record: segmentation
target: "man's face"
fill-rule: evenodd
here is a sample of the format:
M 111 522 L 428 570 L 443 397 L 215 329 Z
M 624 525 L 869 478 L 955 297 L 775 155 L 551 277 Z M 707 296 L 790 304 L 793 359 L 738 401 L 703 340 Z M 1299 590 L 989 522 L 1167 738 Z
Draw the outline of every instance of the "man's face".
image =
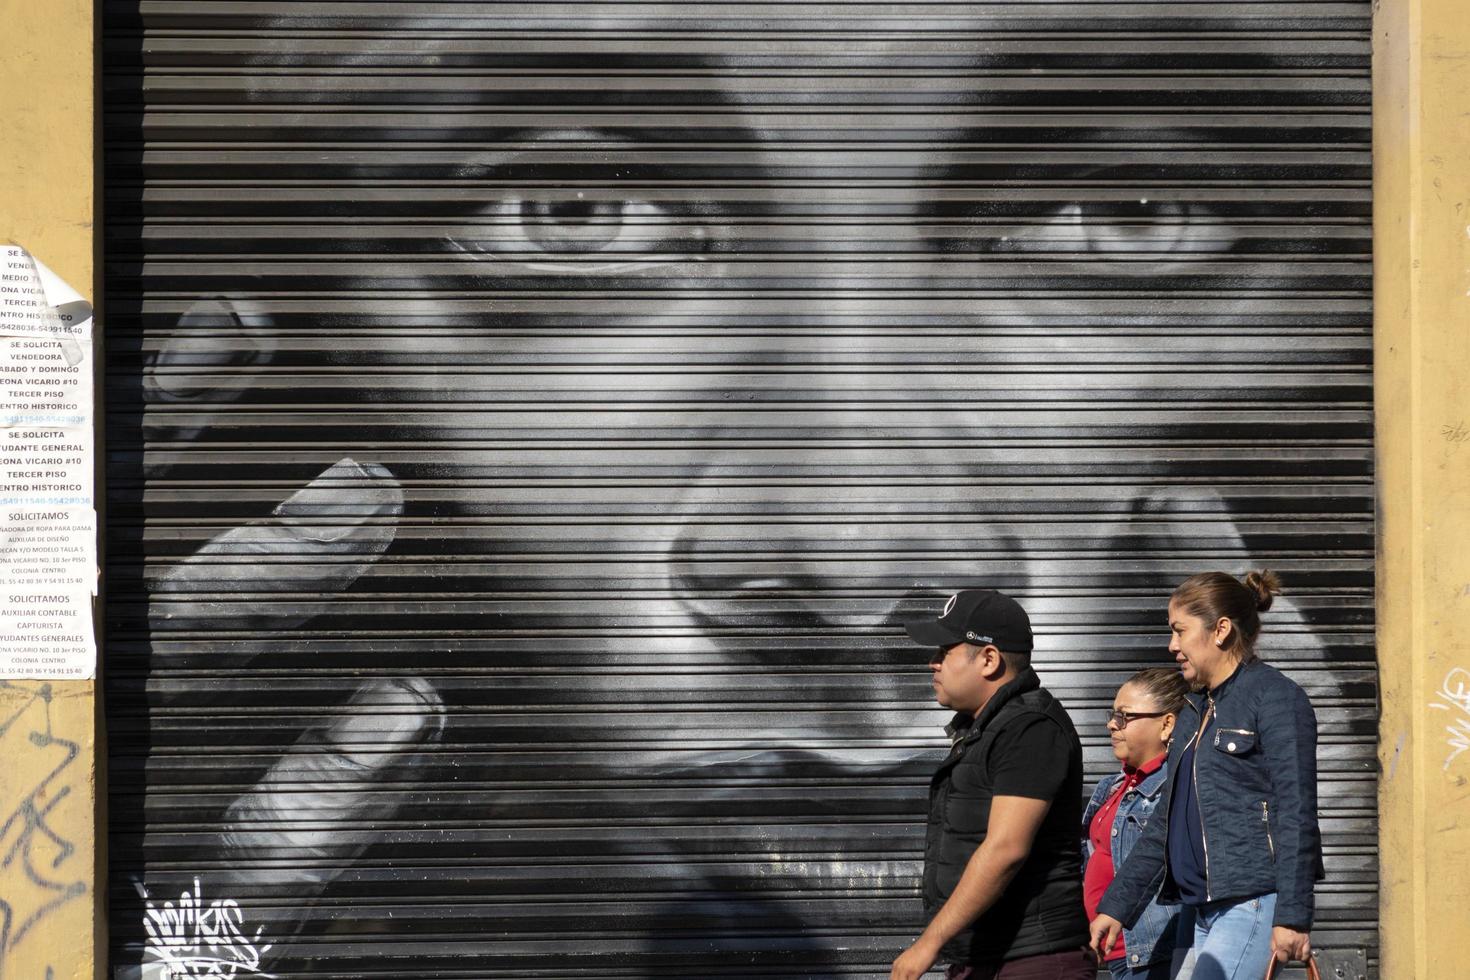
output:
M 986 655 L 986 650 L 967 643 L 960 643 L 938 649 L 930 661 L 935 699 L 943 708 L 974 715 L 987 699 L 992 685 L 988 674 L 994 670 L 994 658 Z

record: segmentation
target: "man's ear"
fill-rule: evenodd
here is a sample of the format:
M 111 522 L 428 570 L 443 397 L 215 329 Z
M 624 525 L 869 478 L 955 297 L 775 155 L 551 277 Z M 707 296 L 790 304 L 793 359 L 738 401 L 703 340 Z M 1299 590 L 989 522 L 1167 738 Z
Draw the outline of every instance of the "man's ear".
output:
M 981 648 L 980 656 L 983 658 L 981 666 L 983 675 L 989 680 L 996 680 L 1004 674 L 1007 668 L 1002 652 L 994 644 L 988 644 Z

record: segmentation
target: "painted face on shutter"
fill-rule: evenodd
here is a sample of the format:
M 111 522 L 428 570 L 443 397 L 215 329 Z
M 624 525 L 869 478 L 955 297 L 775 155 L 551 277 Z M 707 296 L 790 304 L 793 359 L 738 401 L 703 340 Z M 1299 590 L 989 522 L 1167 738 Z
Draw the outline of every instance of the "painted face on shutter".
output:
M 835 891 L 891 874 L 885 861 L 846 857 L 849 831 L 793 829 L 887 821 L 911 809 L 911 785 L 933 765 L 942 718 L 899 623 L 980 582 L 1022 597 L 1042 638 L 1037 659 L 1090 657 L 1106 589 L 1146 596 L 1176 577 L 1169 562 L 1187 540 L 1247 563 L 1234 501 L 1209 485 L 1277 474 L 1281 464 L 1221 444 L 1243 438 L 1224 402 L 1311 398 L 1313 383 L 1256 371 L 1306 359 L 1283 289 L 1344 287 L 1341 265 L 1319 258 L 1343 241 L 1305 212 L 1345 214 L 1351 201 L 1299 202 L 1269 180 L 1306 179 L 1287 122 L 1240 134 L 1182 107 L 1181 97 L 1232 104 L 1234 52 L 1207 37 L 1121 53 L 1116 39 L 1036 42 L 947 8 L 929 26 L 956 36 L 933 45 L 885 5 L 784 11 L 778 33 L 723 5 L 688 5 L 657 26 L 618 16 L 607 24 L 471 4 L 430 24 L 351 25 L 307 4 L 246 97 L 259 147 L 220 151 L 218 180 L 254 186 L 172 190 L 209 233 L 168 225 L 160 252 L 227 248 L 236 266 L 150 260 L 142 286 L 185 299 L 146 307 L 142 471 L 173 523 L 143 543 L 154 562 L 152 636 L 185 672 L 227 662 L 295 682 L 307 723 L 282 715 L 265 742 L 285 758 L 328 743 L 332 774 L 262 763 L 227 814 L 228 861 L 254 874 L 295 853 L 321 866 L 314 893 L 373 857 L 370 824 L 443 858 L 404 827 L 557 826 L 555 844 L 465 834 L 491 870 L 510 858 L 561 861 L 565 843 L 614 860 L 597 884 L 611 894 L 638 881 L 628 854 L 640 853 L 706 902 L 695 914 L 814 937 L 838 919 L 760 891 L 778 880 Z M 250 719 L 246 681 L 200 697 L 185 678 L 159 696 L 184 711 Z M 257 838 L 247 832 L 293 798 L 300 825 Z M 1322 357 L 1366 360 L 1366 335 L 1321 341 Z M 1177 79 L 1215 65 L 1222 89 L 1180 94 Z M 1205 367 L 1220 360 L 1241 376 L 1227 392 L 1205 386 Z M 711 827 L 737 856 L 731 870 L 710 871 Z M 1360 166 L 1312 164 L 1324 187 Z M 1315 299 L 1308 313 L 1331 319 L 1338 300 Z M 1033 27 L 1067 13 L 1052 3 Z
M 637 678 L 598 668 L 584 675 L 588 698 L 661 683 L 764 704 L 771 697 L 869 706 L 852 711 L 792 711 L 773 729 L 762 712 L 726 714 L 731 759 L 764 747 L 780 769 L 793 753 L 837 765 L 900 765 L 921 753 L 887 746 L 915 743 L 933 722 L 913 707 L 920 683 L 895 626 L 929 599 L 976 582 L 1023 593 L 1057 583 L 1027 552 L 1098 552 L 1099 520 L 1127 520 L 1138 491 L 1130 486 L 1068 488 L 1123 468 L 1138 477 L 1156 471 L 1159 451 L 1096 448 L 1141 427 L 1182 432 L 1177 414 L 1160 406 L 1168 374 L 1118 376 L 1118 365 L 1157 359 L 1156 342 L 1117 326 L 1143 312 L 1121 297 L 1145 278 L 1166 292 L 1200 275 L 1201 258 L 1233 248 L 1235 228 L 1206 194 L 1181 203 L 1170 185 L 1174 166 L 1199 167 L 1176 147 L 1094 151 L 1169 131 L 1175 113 L 1137 112 L 1122 129 L 1096 117 L 1068 121 L 1040 136 L 1014 121 L 1004 93 L 969 83 L 967 71 L 1008 76 L 1025 49 L 1004 44 L 999 54 L 923 52 L 908 43 L 865 44 L 858 55 L 819 40 L 706 53 L 655 46 L 610 60 L 594 31 L 571 45 L 583 54 L 547 56 L 458 41 L 374 41 L 349 61 L 375 72 L 382 64 L 434 64 L 446 73 L 414 81 L 412 105 L 391 88 L 354 94 L 345 81 L 254 93 L 258 111 L 300 101 L 379 103 L 388 113 L 341 135 L 382 140 L 393 152 L 363 154 L 337 145 L 312 156 L 340 182 L 290 209 L 294 223 L 278 232 L 323 258 L 269 265 L 258 286 L 287 298 L 231 300 L 251 342 L 248 374 L 225 351 L 200 352 L 174 337 L 154 359 L 150 388 L 168 394 L 147 422 L 160 443 L 186 436 L 196 449 L 228 433 L 285 453 L 261 471 L 277 477 L 244 492 L 259 511 L 290 488 L 289 475 L 337 492 L 336 521 L 369 520 L 375 533 L 343 539 L 337 550 L 373 563 L 350 587 L 391 601 L 372 601 L 362 613 L 410 633 L 483 629 L 489 614 L 506 630 L 569 631 L 640 671 Z M 322 611 L 271 598 L 265 616 L 321 623 Z M 702 766 L 726 756 L 680 737 L 666 751 Z M 1047 115 L 1089 98 L 1088 84 L 1051 93 Z M 786 57 L 824 71 L 773 79 L 762 70 Z M 276 114 L 272 134 L 306 140 L 305 117 Z M 856 13 L 853 30 L 874 38 L 892 26 L 883 15 Z M 383 511 L 383 492 L 351 475 L 397 482 L 397 511 Z M 211 624 L 231 611 L 169 605 L 170 624 L 206 611 Z M 774 685 L 753 675 L 775 670 L 821 683 Z M 282 583 L 311 592 L 313 566 L 298 566 Z M 193 569 L 166 574 L 170 594 L 186 591 Z M 257 178 L 298 177 L 298 164 L 278 163 Z M 337 562 L 331 589 L 364 561 Z M 605 73 L 585 74 L 578 59 L 594 55 Z M 293 553 L 297 539 L 253 544 Z M 1031 515 L 1087 515 L 1036 525 Z

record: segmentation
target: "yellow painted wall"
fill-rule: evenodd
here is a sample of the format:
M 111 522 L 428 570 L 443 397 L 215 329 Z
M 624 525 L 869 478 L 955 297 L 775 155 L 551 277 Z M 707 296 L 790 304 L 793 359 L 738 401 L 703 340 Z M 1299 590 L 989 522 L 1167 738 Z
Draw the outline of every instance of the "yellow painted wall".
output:
M 1376 383 L 1380 502 L 1379 620 L 1384 714 L 1381 729 L 1382 975 L 1386 980 L 1461 980 L 1470 969 L 1470 747 L 1470 690 L 1470 20 L 1463 0 L 1382 0 L 1375 26 Z M 0 852 L 17 856 L 0 869 L 0 897 L 11 909 L 11 934 L 0 956 L 0 980 L 38 980 L 91 977 L 101 949 L 95 872 L 95 687 L 89 682 L 24 682 L 0 689 L 0 821 L 9 820 Z M 23 244 L 86 295 L 96 297 L 94 215 L 94 32 L 92 0 L 0 0 L 6 43 L 0 57 L 0 238 Z
M 3 122 L 3 137 L 0 141 L 0 238 L 22 244 L 86 297 L 95 297 L 94 282 L 94 48 L 93 0 L 0 0 L 0 25 L 5 43 L 0 49 L 0 118 Z
M 0 951 L 0 978 L 6 980 L 90 980 L 93 976 L 94 918 L 97 876 L 94 872 L 94 737 L 92 682 L 0 681 L 0 820 L 9 823 L 0 839 L 0 923 L 6 947 Z
M 92 980 L 101 935 L 95 817 L 95 685 L 91 682 L 15 681 L 0 685 L 0 903 L 0 980 Z M 0 220 L 0 238 L 26 247 L 87 298 L 95 298 L 94 141 L 94 0 L 0 0 Z
M 1470 10 L 1463 0 L 1382 0 L 1375 26 L 1375 341 L 1380 553 L 1378 575 L 1379 650 L 1382 690 L 1380 811 L 1383 975 L 1387 980 L 1459 980 L 1470 975 Z

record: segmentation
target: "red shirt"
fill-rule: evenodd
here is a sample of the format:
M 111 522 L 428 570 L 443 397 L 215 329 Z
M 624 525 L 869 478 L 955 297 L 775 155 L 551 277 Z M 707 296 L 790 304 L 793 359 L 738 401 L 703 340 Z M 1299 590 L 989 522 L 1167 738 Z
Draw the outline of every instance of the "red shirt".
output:
M 1123 767 L 1123 776 L 1107 799 L 1096 812 L 1088 828 L 1089 839 L 1094 849 L 1085 869 L 1083 885 L 1085 910 L 1089 921 L 1098 914 L 1098 907 L 1115 874 L 1112 854 L 1113 824 L 1123 795 L 1161 767 L 1167 757 L 1166 752 L 1144 764 L 1141 768 Z M 1116 960 L 1125 957 L 1124 942 L 1120 938 L 1107 960 Z

